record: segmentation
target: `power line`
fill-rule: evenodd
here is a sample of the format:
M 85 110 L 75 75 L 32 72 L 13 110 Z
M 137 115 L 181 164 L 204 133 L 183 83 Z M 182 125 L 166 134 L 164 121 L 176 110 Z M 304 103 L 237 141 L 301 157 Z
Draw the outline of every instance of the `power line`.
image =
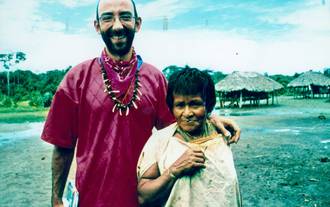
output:
M 163 31 L 167 31 L 168 29 L 168 20 L 167 16 L 164 16 L 163 23 Z

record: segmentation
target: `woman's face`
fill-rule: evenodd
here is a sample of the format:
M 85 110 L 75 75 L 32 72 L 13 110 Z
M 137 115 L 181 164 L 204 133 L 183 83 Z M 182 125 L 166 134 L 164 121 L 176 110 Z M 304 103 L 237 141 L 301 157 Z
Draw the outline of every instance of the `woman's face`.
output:
M 201 131 L 203 125 L 206 119 L 206 111 L 205 104 L 203 100 L 200 95 L 196 95 L 192 96 L 188 95 L 178 95 L 174 94 L 173 97 L 173 107 L 172 111 L 180 128 L 185 131 L 192 135 L 199 135 Z

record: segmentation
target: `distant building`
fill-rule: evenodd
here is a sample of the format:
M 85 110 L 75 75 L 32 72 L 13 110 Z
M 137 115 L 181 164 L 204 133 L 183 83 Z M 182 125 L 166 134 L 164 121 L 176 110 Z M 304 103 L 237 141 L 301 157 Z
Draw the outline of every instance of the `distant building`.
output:
M 215 87 L 219 97 L 220 103 L 220 107 L 224 107 L 227 102 L 229 102 L 229 106 L 237 106 L 241 108 L 246 100 L 251 103 L 249 104 L 259 105 L 261 100 L 266 100 L 267 104 L 270 97 L 274 105 L 274 99 L 277 91 L 283 88 L 283 85 L 270 78 L 255 72 L 240 72 L 236 71 L 231 74 L 227 76 L 216 84 Z
M 330 78 L 318 72 L 309 71 L 302 74 L 298 77 L 290 82 L 288 86 L 294 92 L 295 96 L 296 99 L 296 97 L 309 98 L 314 98 L 316 94 L 319 97 L 325 96 L 329 96 L 330 92 Z

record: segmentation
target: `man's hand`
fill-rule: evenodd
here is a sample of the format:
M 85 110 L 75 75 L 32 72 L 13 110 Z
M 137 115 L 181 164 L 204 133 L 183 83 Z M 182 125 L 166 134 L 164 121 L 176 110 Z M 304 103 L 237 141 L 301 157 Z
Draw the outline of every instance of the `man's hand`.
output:
M 237 123 L 234 120 L 222 117 L 217 116 L 215 115 L 211 115 L 210 118 L 211 123 L 224 135 L 226 139 L 228 144 L 236 143 L 238 142 L 240 138 L 241 130 Z
M 54 204 L 53 207 L 64 207 L 63 203 L 59 204 Z
M 66 182 L 69 171 L 74 154 L 74 149 L 71 149 L 63 148 L 55 146 L 53 151 L 52 162 L 52 195 L 51 202 L 53 207 L 63 207 L 62 197 Z

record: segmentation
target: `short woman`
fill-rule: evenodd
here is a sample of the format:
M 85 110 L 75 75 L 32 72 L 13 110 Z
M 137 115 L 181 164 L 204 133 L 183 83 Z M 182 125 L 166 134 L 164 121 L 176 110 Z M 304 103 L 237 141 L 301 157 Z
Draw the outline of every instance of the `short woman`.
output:
M 223 136 L 221 136 L 210 122 L 208 118 L 214 107 L 216 102 L 214 84 L 210 76 L 205 72 L 190 68 L 186 68 L 174 73 L 170 78 L 168 86 L 167 103 L 169 107 L 176 119 L 175 123 L 153 134 L 144 147 L 141 153 L 137 169 L 138 177 L 138 191 L 139 201 L 142 206 L 188 207 L 232 207 L 241 206 L 241 200 L 236 172 L 233 160 L 233 156 L 231 150 Z

